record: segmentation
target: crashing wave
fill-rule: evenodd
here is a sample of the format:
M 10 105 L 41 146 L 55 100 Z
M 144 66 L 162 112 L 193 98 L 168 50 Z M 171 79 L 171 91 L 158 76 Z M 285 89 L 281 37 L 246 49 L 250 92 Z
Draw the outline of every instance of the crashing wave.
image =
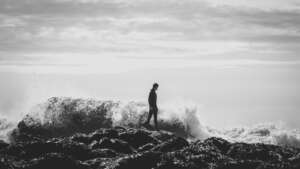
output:
M 23 119 L 18 125 L 18 130 L 15 130 L 11 137 L 13 139 L 20 134 L 24 133 L 29 134 L 33 133 L 40 136 L 47 137 L 67 136 L 78 132 L 87 133 L 100 128 L 108 128 L 116 126 L 122 126 L 138 128 L 146 119 L 148 108 L 147 104 L 139 102 L 129 102 L 125 103 L 118 101 L 102 101 L 90 99 L 74 99 L 66 97 L 53 97 L 46 102 L 38 105 L 28 114 Z M 159 114 L 160 119 L 159 122 L 159 127 L 163 130 L 170 131 L 184 138 L 205 138 L 204 132 L 197 131 L 194 129 L 202 129 L 200 122 L 197 117 L 197 110 L 185 107 L 180 109 L 181 111 L 176 111 L 165 108 L 160 109 Z
M 118 126 L 122 126 L 135 128 L 139 128 L 146 118 L 148 110 L 148 104 L 141 102 L 103 101 L 91 99 L 75 99 L 67 97 L 52 97 L 46 102 L 35 106 L 30 113 L 25 116 L 11 136 L 12 142 L 19 135 L 25 132 L 27 134 L 33 134 L 45 137 L 55 137 L 71 135 L 78 132 L 83 133 L 88 133 L 100 128 L 108 128 Z M 261 143 L 288 146 L 300 147 L 300 132 L 297 130 L 288 130 L 273 124 L 261 124 L 250 127 L 242 127 L 225 130 L 215 129 L 201 124 L 198 110 L 196 105 L 190 104 L 182 104 L 177 103 L 173 104 L 168 104 L 160 105 L 159 114 L 159 128 L 163 130 L 170 131 L 182 137 L 190 139 L 205 139 L 209 137 L 221 137 L 232 142 Z
M 14 129 L 15 125 L 14 123 L 5 118 L 0 118 L 0 140 L 8 141 L 7 138 L 8 140 L 7 134 Z

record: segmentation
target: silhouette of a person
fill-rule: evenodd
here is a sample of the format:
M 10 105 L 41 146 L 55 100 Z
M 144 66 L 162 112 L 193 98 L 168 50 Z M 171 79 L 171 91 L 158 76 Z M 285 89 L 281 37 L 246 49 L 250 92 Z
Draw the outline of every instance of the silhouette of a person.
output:
M 157 97 L 156 90 L 157 90 L 159 85 L 156 83 L 154 83 L 152 88 L 149 94 L 148 100 L 149 106 L 149 112 L 147 120 L 147 121 L 143 124 L 148 126 L 150 122 L 150 120 L 153 114 L 154 118 L 155 129 L 158 130 L 157 121 L 157 114 L 158 110 L 157 105 Z

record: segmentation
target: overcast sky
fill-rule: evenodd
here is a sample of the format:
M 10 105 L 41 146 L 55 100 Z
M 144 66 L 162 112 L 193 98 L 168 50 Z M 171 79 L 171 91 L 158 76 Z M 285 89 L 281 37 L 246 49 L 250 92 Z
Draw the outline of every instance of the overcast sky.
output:
M 300 34 L 300 3 L 295 0 L 253 0 L 249 1 L 241 0 L 228 0 L 224 1 L 218 0 L 169 0 L 163 1 L 141 0 L 23 0 L 0 0 L 0 52 L 2 69 L 11 68 L 16 65 L 23 65 L 60 64 L 75 65 L 92 64 L 103 59 L 113 62 L 115 58 L 119 59 L 130 58 L 139 59 L 164 58 L 171 59 L 178 58 L 186 60 L 206 60 L 217 59 L 236 60 L 245 59 L 271 63 L 279 61 L 288 62 L 298 61 Z M 97 70 L 101 72 L 106 70 Z
M 10 83 L 15 83 L 12 79 L 22 77 L 21 86 L 25 83 L 30 86 L 50 84 L 46 79 L 43 83 L 32 82 L 28 83 L 25 77 L 34 74 L 60 75 L 115 74 L 127 76 L 129 81 L 145 76 L 144 71 L 150 79 L 145 79 L 142 85 L 156 80 L 164 81 L 165 86 L 177 86 L 180 94 L 193 99 L 200 104 L 208 105 L 208 109 L 216 114 L 222 112 L 233 112 L 232 116 L 236 116 L 240 112 L 253 106 L 253 111 L 257 116 L 263 112 L 277 112 L 276 120 L 286 117 L 285 113 L 289 112 L 287 123 L 300 116 L 299 107 L 296 102 L 300 100 L 299 95 L 300 57 L 300 2 L 296 0 L 167 0 L 160 1 L 156 0 L 0 0 L 0 76 L 5 83 L 0 84 L 3 91 L 24 91 L 28 89 L 17 87 L 11 87 Z M 179 69 L 185 83 L 194 85 L 188 86 L 191 91 L 181 90 L 186 85 L 175 82 Z M 2 94 L 0 107 L 10 107 L 11 101 L 7 101 Z M 121 80 L 116 78 L 106 84 L 117 88 Z M 232 94 L 233 101 L 228 103 L 227 97 L 223 93 Z M 165 75 L 155 74 L 154 70 L 162 70 Z M 224 83 L 224 79 L 231 82 L 222 86 L 215 85 Z M 60 80 L 51 79 L 51 83 L 59 84 Z M 239 94 L 240 90 L 249 90 L 248 93 Z M 128 97 L 133 95 L 126 93 L 121 93 Z M 241 85 L 251 85 L 241 89 Z M 170 90 L 166 95 L 176 91 Z M 217 111 L 211 107 L 219 107 Z M 209 79 L 212 75 L 216 79 Z M 131 93 L 138 94 L 138 90 Z M 173 83 L 168 85 L 168 80 Z M 206 80 L 204 85 L 202 79 Z M 99 93 L 104 92 L 99 89 Z

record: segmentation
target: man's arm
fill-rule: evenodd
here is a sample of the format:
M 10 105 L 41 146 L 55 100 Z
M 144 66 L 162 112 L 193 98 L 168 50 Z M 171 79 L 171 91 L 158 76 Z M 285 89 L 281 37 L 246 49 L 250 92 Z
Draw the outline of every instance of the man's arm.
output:
M 157 106 L 156 103 L 157 98 L 155 97 L 157 97 L 155 92 L 151 91 L 149 95 L 148 101 L 150 106 Z

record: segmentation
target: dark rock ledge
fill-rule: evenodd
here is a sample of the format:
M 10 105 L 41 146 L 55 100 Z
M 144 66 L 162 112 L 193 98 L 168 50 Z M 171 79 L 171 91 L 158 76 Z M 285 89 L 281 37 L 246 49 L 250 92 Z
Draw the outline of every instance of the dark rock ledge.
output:
M 300 150 L 296 148 L 261 144 L 231 143 L 223 139 L 214 137 L 201 141 L 190 142 L 169 132 L 163 131 L 149 131 L 145 129 L 139 129 L 116 127 L 108 129 L 100 129 L 88 134 L 81 134 L 79 133 L 69 137 L 51 138 L 40 138 L 35 135 L 29 135 L 22 133 L 14 144 L 8 144 L 0 141 L 0 169 L 300 169 Z

